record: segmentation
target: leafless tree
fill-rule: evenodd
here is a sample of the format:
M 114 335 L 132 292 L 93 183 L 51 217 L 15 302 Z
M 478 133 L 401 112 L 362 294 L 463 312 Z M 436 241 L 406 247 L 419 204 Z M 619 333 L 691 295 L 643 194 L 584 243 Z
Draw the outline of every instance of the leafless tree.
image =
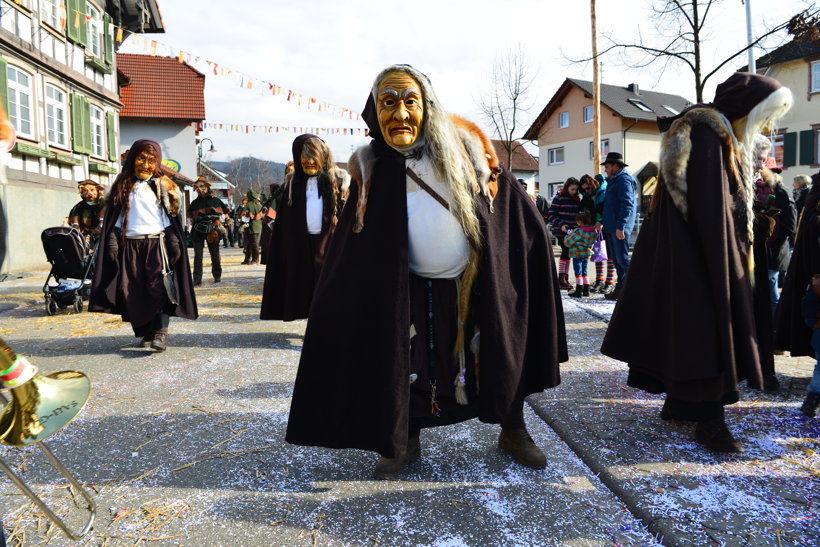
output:
M 720 19 L 709 18 L 714 7 L 724 0 L 654 0 L 651 5 L 652 14 L 650 19 L 655 31 L 652 41 L 645 41 L 641 34 L 635 42 L 623 42 L 609 36 L 610 45 L 600 52 L 599 56 L 612 51 L 620 51 L 625 65 L 635 68 L 642 68 L 655 64 L 662 64 L 661 74 L 671 66 L 682 64 L 690 69 L 694 75 L 696 102 L 703 102 L 703 92 L 706 82 L 719 71 L 745 53 L 749 48 L 761 45 L 766 39 L 779 32 L 786 30 L 795 37 L 810 36 L 816 29 L 820 12 L 813 4 L 791 18 L 770 28 L 755 38 L 750 44 L 731 52 L 712 67 L 704 67 L 702 55 L 709 32 L 720 25 Z M 587 59 L 572 60 L 576 62 L 591 60 Z
M 252 156 L 248 156 L 232 160 L 228 163 L 226 170 L 227 178 L 237 185 L 237 189 L 243 194 L 250 188 L 259 193 L 267 193 L 268 185 L 274 181 L 276 176 L 276 171 L 273 162 L 259 159 Z
M 510 168 L 513 151 L 522 145 L 514 140 L 519 137 L 522 116 L 534 107 L 529 97 L 531 86 L 537 74 L 537 70 L 532 70 L 522 46 L 518 44 L 515 48 L 509 50 L 495 59 L 489 81 L 478 99 L 479 106 L 487 122 L 492 126 L 494 133 L 502 142 L 507 158 L 499 158 L 502 164 Z

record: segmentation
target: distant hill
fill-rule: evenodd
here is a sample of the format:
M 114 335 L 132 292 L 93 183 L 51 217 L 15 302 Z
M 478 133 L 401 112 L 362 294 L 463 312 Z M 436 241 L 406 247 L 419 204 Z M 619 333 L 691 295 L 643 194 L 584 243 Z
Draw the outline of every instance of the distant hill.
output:
M 210 166 L 225 174 L 228 179 L 237 186 L 237 190 L 240 195 L 246 193 L 249 188 L 261 193 L 269 194 L 269 185 L 273 183 L 279 183 L 284 181 L 285 164 L 251 157 L 243 157 L 227 161 L 219 161 L 207 162 Z

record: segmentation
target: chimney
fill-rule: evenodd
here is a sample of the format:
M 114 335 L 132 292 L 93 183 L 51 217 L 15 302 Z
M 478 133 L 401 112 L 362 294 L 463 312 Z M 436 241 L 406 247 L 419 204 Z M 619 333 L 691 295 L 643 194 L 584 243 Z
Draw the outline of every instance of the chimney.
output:
M 639 88 L 638 84 L 632 83 L 627 86 L 628 90 L 635 94 L 636 95 L 640 95 Z

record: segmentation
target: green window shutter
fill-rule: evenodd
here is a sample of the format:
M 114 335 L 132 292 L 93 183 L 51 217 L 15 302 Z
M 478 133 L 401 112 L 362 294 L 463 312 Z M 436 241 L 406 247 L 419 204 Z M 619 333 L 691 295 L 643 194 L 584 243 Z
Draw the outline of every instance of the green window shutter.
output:
M 116 112 L 106 112 L 108 156 L 110 161 L 117 161 L 119 156 L 116 144 Z
M 88 43 L 88 26 L 85 20 L 87 12 L 87 4 L 86 0 L 75 0 L 78 11 L 80 15 L 80 25 L 78 30 L 79 32 L 78 36 L 79 42 L 83 47 L 87 47 Z
M 784 135 L 783 146 L 783 168 L 796 166 L 797 152 L 797 132 L 791 132 Z
M 7 63 L 5 59 L 0 55 L 0 104 L 3 108 L 6 113 L 8 112 L 8 92 L 7 69 Z
M 112 19 L 108 14 L 104 14 L 103 18 L 104 40 L 104 57 L 106 64 L 113 65 L 114 61 L 114 53 L 113 36 Z
M 82 16 L 80 19 L 80 27 L 75 27 L 75 22 L 77 19 L 77 9 L 78 0 L 67 0 L 66 5 L 66 11 L 67 15 L 66 20 L 66 29 L 69 40 L 75 43 L 80 43 L 79 33 L 83 23 Z
M 82 102 L 83 97 L 72 93 L 70 96 L 71 118 L 72 149 L 76 152 L 83 154 L 84 150 L 83 127 L 82 116 L 83 109 Z
M 91 154 L 93 150 L 92 139 L 91 119 L 90 112 L 90 102 L 84 97 L 82 97 L 83 107 L 83 137 L 85 150 L 83 151 L 88 154 Z
M 799 143 L 799 165 L 812 165 L 814 162 L 814 130 L 806 130 L 800 132 Z

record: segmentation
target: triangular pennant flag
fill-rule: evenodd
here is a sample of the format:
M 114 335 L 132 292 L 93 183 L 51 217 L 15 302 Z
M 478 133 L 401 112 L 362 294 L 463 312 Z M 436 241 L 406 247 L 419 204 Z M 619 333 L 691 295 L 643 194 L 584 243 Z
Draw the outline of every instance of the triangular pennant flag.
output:
M 123 29 L 122 27 L 118 27 L 116 36 L 116 40 L 119 44 L 120 43 L 123 41 Z

